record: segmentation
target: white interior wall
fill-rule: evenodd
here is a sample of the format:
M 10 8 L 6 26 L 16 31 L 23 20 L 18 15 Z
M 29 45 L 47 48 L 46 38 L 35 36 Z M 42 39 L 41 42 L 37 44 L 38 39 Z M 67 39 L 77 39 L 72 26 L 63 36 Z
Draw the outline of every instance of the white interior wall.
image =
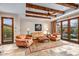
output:
M 35 24 L 42 24 L 42 29 L 43 33 L 46 29 L 47 26 L 48 28 L 48 30 L 51 34 L 51 29 L 50 25 L 51 27 L 51 22 L 49 21 L 44 20 L 39 18 L 35 18 L 35 19 L 29 17 L 29 19 L 27 16 L 27 19 L 21 19 L 21 25 L 20 23 L 21 28 L 20 32 L 21 30 L 21 34 L 27 34 L 27 28 L 31 29 L 30 30 L 30 34 L 31 33 L 35 31 Z

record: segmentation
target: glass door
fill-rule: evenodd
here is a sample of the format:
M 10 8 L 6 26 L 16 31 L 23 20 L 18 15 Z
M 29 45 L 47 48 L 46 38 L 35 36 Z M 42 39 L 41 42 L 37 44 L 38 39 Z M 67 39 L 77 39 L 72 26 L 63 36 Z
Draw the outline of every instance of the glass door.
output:
M 2 17 L 2 44 L 11 43 L 13 43 L 13 35 L 14 37 L 13 32 L 13 18 Z
M 60 34 L 61 34 L 61 22 L 57 22 L 59 23 L 56 23 L 56 32 Z
M 68 37 L 68 21 L 62 21 L 62 39 L 66 39 L 67 41 Z
M 74 41 L 78 41 L 78 19 L 74 19 L 70 20 L 70 40 Z

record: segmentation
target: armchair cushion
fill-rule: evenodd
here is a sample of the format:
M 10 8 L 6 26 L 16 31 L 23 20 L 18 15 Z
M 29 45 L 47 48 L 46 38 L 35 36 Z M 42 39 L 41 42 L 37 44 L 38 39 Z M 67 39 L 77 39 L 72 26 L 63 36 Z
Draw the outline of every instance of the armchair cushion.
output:
M 54 34 L 52 35 L 57 37 L 57 34 L 56 33 L 52 33 Z
M 26 35 L 17 35 L 16 38 L 21 39 L 25 39 L 26 37 Z
M 22 39 L 18 36 L 16 36 L 17 39 Z

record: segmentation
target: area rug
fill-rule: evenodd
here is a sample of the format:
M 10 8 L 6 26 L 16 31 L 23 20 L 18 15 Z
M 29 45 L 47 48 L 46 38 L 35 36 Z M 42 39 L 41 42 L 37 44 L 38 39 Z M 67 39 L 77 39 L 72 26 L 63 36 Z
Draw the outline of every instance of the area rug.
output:
M 37 52 L 43 50 L 49 49 L 61 46 L 65 45 L 67 44 L 61 41 L 50 41 L 48 42 L 41 43 L 37 42 L 34 42 L 34 44 L 28 48 L 26 50 L 26 55 L 29 50 L 29 54 L 32 53 Z

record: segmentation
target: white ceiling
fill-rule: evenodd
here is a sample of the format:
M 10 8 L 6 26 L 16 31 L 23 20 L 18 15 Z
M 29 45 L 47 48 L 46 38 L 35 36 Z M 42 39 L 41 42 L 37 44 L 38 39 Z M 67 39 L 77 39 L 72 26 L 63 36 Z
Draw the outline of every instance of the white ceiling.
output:
M 60 10 L 64 11 L 70 9 L 69 7 L 65 7 L 61 5 L 59 5 L 55 3 L 35 3 L 33 4 L 38 5 L 50 8 Z
M 23 14 L 21 15 L 25 14 L 25 12 L 26 8 L 24 3 L 0 3 L 0 11 L 5 12 L 15 13 L 18 14 Z

